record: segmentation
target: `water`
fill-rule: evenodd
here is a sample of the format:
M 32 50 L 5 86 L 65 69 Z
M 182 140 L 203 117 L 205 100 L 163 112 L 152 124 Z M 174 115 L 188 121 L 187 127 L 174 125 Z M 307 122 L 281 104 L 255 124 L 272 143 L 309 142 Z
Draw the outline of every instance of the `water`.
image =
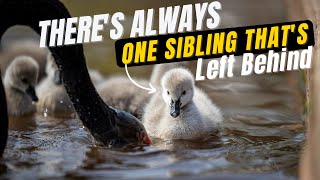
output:
M 277 86 L 272 86 L 272 90 L 261 87 L 254 79 L 250 82 L 234 83 L 229 81 L 240 82 L 246 78 L 240 77 L 233 79 L 214 81 L 198 84 L 209 93 L 211 98 L 223 109 L 226 117 L 225 130 L 220 134 L 221 139 L 214 137 L 210 137 L 202 142 L 189 142 L 185 141 L 167 142 L 157 139 L 153 139 L 153 143 L 150 147 L 116 150 L 112 150 L 100 146 L 96 146 L 89 134 L 78 119 L 55 119 L 50 117 L 38 116 L 15 119 L 10 119 L 10 133 L 8 145 L 2 162 L 7 167 L 2 177 L 20 178 L 31 177 L 98 177 L 121 178 L 133 178 L 162 177 L 199 175 L 204 176 L 208 175 L 253 174 L 257 177 L 290 178 L 296 177 L 299 154 L 304 141 L 304 129 L 301 119 L 301 114 L 295 110 L 299 105 L 296 98 L 292 94 L 292 90 L 281 75 L 273 75 L 270 79 L 274 80 Z M 256 77 L 260 82 L 262 77 Z M 267 78 L 263 82 L 268 83 Z
M 41 114 L 20 118 L 11 118 L 8 144 L 3 158 L 0 162 L 0 178 L 26 179 L 41 178 L 80 178 L 125 178 L 180 177 L 204 177 L 211 176 L 219 178 L 225 178 L 240 177 L 244 179 L 296 179 L 299 157 L 305 138 L 305 128 L 303 124 L 303 99 L 296 80 L 298 76 L 296 73 L 283 73 L 279 74 L 240 77 L 212 80 L 197 83 L 223 111 L 225 116 L 225 130 L 217 137 L 208 137 L 203 141 L 199 142 L 177 141 L 171 142 L 153 139 L 153 145 L 146 147 L 138 147 L 131 149 L 110 149 L 97 145 L 91 136 L 83 126 L 80 120 L 71 118 L 55 118 Z M 224 26 L 234 26 L 258 24 L 285 21 L 284 5 L 278 1 L 264 1 L 258 2 L 243 0 L 241 1 L 222 1 L 225 8 L 227 21 Z M 104 42 L 85 45 L 86 55 L 90 67 L 96 68 L 108 75 L 116 73 L 124 73 L 124 69 L 116 68 L 114 56 L 114 42 L 106 38 Z M 64 1 L 71 12 L 75 16 L 112 12 L 118 10 L 132 15 L 133 9 L 156 7 L 161 6 L 160 1 L 156 4 L 148 3 L 133 3 L 131 7 L 121 1 L 114 3 L 103 3 L 94 0 L 90 5 L 84 5 L 85 1 Z M 147 77 L 152 67 L 143 67 L 129 68 L 133 76 Z M 190 62 L 189 67 L 193 72 L 195 69 L 195 62 Z M 171 1 L 168 5 L 177 4 L 181 1 Z M 16 36 L 12 35 L 7 38 L 8 42 Z M 273 8 L 272 14 L 268 8 Z M 249 2 L 251 6 L 246 6 Z

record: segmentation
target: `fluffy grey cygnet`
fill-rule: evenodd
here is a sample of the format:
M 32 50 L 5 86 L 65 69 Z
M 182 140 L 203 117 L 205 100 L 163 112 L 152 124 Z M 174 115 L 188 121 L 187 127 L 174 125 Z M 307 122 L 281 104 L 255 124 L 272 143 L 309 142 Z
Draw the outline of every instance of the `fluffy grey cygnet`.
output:
M 75 111 L 72 104 L 70 99 L 62 82 L 58 68 L 50 52 L 47 56 L 46 72 L 47 76 L 40 83 L 37 87 L 37 92 L 39 96 L 39 101 L 37 104 L 37 113 L 44 113 L 48 115 L 59 116 L 65 116 L 74 115 Z M 97 84 L 103 81 L 103 77 L 99 72 L 94 70 L 90 70 L 89 73 L 93 84 Z
M 38 79 L 39 67 L 38 63 L 30 56 L 17 56 L 7 68 L 4 77 L 4 83 L 8 107 L 8 111 L 9 115 L 18 116 L 25 115 L 34 112 L 35 108 L 33 102 L 39 101 L 34 89 Z
M 191 73 L 187 69 L 181 68 L 174 68 L 165 73 L 161 80 L 162 91 L 157 92 L 149 101 L 145 108 L 143 118 L 143 123 L 149 135 L 159 138 L 168 140 L 177 139 L 186 139 L 190 140 L 195 139 L 204 139 L 213 134 L 217 133 L 221 126 L 221 122 L 223 121 L 223 116 L 220 110 L 210 99 L 205 93 L 195 86 L 194 79 Z
M 139 118 L 141 117 L 143 112 L 143 108 L 146 104 L 150 97 L 150 95 L 146 92 L 133 84 L 127 77 L 123 76 L 115 76 L 117 77 L 112 77 L 104 82 L 97 86 L 97 90 L 102 99 L 108 104 L 113 107 L 129 112 L 133 115 Z M 148 81 L 142 80 L 137 79 L 136 81 L 141 85 L 146 87 L 150 86 L 149 85 Z
M 37 112 L 39 113 L 43 113 L 49 115 L 55 115 L 59 114 L 68 115 L 74 113 L 74 111 L 73 106 L 67 93 L 66 92 L 65 88 L 62 83 L 60 76 L 60 74 L 52 56 L 50 52 L 47 57 L 46 72 L 47 76 L 43 79 L 37 87 L 37 92 L 39 96 L 39 101 L 37 104 Z

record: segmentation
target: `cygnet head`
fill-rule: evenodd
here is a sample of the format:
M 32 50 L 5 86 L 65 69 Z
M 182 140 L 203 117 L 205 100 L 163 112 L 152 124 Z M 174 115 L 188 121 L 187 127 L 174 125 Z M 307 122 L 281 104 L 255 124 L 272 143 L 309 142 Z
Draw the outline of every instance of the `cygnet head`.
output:
M 46 73 L 49 78 L 52 78 L 53 82 L 57 85 L 63 84 L 62 83 L 62 81 L 60 73 L 53 57 L 51 53 L 48 53 L 47 57 L 46 72 Z
M 165 73 L 161 81 L 161 85 L 163 89 L 162 95 L 163 99 L 170 109 L 170 115 L 175 118 L 179 116 L 180 114 L 180 109 L 187 105 L 188 103 L 192 101 L 194 93 L 194 79 L 192 75 L 187 69 L 181 68 L 175 68 Z
M 17 56 L 8 67 L 5 74 L 5 85 L 21 92 L 27 93 L 35 103 L 38 99 L 34 88 L 37 82 L 38 78 L 39 70 L 39 66 L 38 64 L 32 57 L 28 56 Z

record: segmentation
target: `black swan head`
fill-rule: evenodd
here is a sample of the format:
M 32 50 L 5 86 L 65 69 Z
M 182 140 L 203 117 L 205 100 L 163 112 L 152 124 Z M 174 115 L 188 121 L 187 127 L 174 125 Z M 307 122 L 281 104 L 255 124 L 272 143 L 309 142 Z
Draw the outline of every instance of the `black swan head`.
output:
M 75 109 L 84 125 L 88 128 L 94 137 L 99 141 L 107 145 L 116 140 L 123 140 L 128 142 L 136 141 L 139 143 L 150 144 L 150 141 L 144 128 L 138 119 L 125 112 L 119 110 L 115 110 L 106 105 L 97 93 L 90 79 L 87 68 L 82 44 L 76 44 L 76 45 L 49 47 L 61 73 L 61 77 Z M 16 25 L 24 25 L 29 26 L 35 30 L 39 35 L 41 31 L 39 25 L 39 21 L 55 19 L 69 18 L 71 17 L 65 6 L 58 0 L 0 0 L 0 39 L 6 30 L 10 27 Z M 1 133 L 0 142 L 2 147 L 7 137 L 7 115 L 3 111 L 6 105 L 5 98 L 1 96 L 1 121 L 0 127 Z M 0 95 L 3 96 L 4 92 L 0 87 Z M 123 128 L 127 126 L 137 126 L 134 128 Z M 132 132 L 123 132 L 128 130 Z

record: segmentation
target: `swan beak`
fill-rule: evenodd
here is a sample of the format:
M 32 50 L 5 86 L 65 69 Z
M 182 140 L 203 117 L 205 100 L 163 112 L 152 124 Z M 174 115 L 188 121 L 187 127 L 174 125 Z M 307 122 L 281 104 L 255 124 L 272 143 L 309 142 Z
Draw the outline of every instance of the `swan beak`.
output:
M 146 145 L 150 145 L 152 143 L 150 139 L 146 133 L 143 137 L 143 140 Z
M 180 97 L 177 101 L 171 100 L 171 108 L 170 115 L 174 118 L 178 117 L 180 114 L 181 103 L 180 102 Z
M 34 87 L 31 86 L 30 85 L 26 91 L 27 94 L 31 97 L 32 101 L 37 102 L 38 100 L 38 98 L 35 91 Z
M 61 76 L 59 71 L 57 69 L 54 74 L 54 79 L 53 80 L 56 85 L 58 85 L 62 84 Z

